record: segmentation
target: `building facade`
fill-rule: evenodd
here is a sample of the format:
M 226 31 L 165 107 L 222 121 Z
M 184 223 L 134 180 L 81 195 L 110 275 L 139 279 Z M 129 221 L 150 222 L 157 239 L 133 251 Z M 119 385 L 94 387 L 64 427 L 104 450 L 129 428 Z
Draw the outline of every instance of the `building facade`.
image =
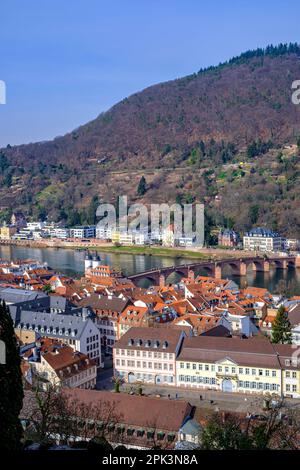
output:
M 251 340 L 236 338 L 212 338 L 201 336 L 185 339 L 180 353 L 176 362 L 176 385 L 185 388 L 196 388 L 200 390 L 216 390 L 226 392 L 232 392 L 256 394 L 264 394 L 280 396 L 286 396 L 300 398 L 300 368 L 299 361 L 293 357 L 294 349 L 288 345 L 273 345 L 267 340 Z
M 160 329 L 156 328 L 144 328 L 132 328 L 117 341 L 113 349 L 113 359 L 115 375 L 120 377 L 129 383 L 134 383 L 143 382 L 151 384 L 175 386 L 176 382 L 176 358 L 179 352 L 185 334 L 180 330 L 175 330 L 164 328 Z
M 244 250 L 255 251 L 268 252 L 272 252 L 281 251 L 284 247 L 284 240 L 279 233 L 268 229 L 262 228 L 255 228 L 250 231 L 245 233 L 243 240 L 243 246 Z
M 83 239 L 86 238 L 95 238 L 96 234 L 96 227 L 94 226 L 79 226 L 70 229 L 70 237 L 73 238 Z

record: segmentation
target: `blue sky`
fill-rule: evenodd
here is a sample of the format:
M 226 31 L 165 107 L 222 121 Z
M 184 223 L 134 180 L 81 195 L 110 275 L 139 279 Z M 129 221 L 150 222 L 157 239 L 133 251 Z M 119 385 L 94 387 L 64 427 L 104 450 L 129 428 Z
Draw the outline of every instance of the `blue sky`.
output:
M 7 105 L 0 105 L 0 146 L 44 140 L 60 135 L 94 118 L 101 112 L 125 97 L 152 84 L 186 75 L 212 64 L 216 64 L 244 51 L 271 43 L 288 42 L 299 42 L 300 2 L 295 0 L 212 0 L 208 1 L 194 0 L 71 0 L 0 0 L 0 80 L 5 80 L 7 87 Z

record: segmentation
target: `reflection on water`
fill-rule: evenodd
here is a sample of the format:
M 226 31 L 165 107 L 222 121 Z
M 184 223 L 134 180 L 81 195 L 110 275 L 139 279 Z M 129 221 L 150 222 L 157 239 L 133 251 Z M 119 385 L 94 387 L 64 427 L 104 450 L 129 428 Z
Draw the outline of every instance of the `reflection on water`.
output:
M 53 269 L 70 276 L 79 276 L 83 274 L 84 270 L 84 252 L 74 250 L 49 248 L 45 249 L 33 248 L 28 248 L 13 246 L 0 246 L 0 258 L 6 260 L 29 259 L 35 259 L 43 262 L 47 262 Z M 125 275 L 129 275 L 155 268 L 184 264 L 196 261 L 192 260 L 158 256 L 104 253 L 100 252 L 99 253 L 104 264 L 111 265 L 121 270 Z M 242 286 L 246 284 L 251 286 L 264 287 L 273 292 L 279 280 L 284 279 L 288 282 L 293 280 L 299 288 L 300 294 L 300 269 L 289 268 L 288 270 L 272 270 L 268 273 L 249 271 L 245 278 L 233 275 L 229 267 L 223 274 L 223 278 L 230 278 Z M 168 277 L 168 282 L 174 282 L 178 281 L 180 277 L 175 274 Z

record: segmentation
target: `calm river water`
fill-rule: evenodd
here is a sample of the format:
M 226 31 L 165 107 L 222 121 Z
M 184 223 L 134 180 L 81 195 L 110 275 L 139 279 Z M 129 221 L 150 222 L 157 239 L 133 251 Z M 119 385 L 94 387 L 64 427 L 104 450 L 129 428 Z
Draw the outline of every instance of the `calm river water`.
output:
M 33 259 L 45 262 L 58 272 L 71 276 L 78 277 L 84 273 L 84 252 L 80 251 L 65 249 L 45 248 L 41 249 L 37 248 L 28 248 L 13 246 L 0 246 L 0 258 L 6 260 Z M 170 257 L 142 255 L 120 254 L 103 253 L 99 251 L 103 264 L 111 265 L 121 270 L 125 275 L 129 275 L 155 268 L 184 264 L 195 261 L 186 258 L 182 259 Z M 299 287 L 299 295 L 300 293 L 300 269 L 296 270 L 291 268 L 287 270 L 273 270 L 269 273 L 258 273 L 250 271 L 245 278 L 232 275 L 230 269 L 223 273 L 223 277 L 232 279 L 240 285 L 246 282 L 249 285 L 254 285 L 258 287 L 265 287 L 272 292 L 280 279 L 293 280 Z M 176 282 L 179 278 L 173 275 L 167 280 L 170 282 Z

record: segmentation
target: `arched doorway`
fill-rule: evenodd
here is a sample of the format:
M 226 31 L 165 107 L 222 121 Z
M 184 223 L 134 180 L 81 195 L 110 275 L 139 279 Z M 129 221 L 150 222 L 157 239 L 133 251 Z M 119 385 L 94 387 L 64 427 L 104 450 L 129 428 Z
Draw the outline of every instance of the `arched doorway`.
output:
M 162 380 L 162 377 L 159 375 L 158 374 L 155 378 L 155 384 L 157 384 L 157 385 L 161 384 Z
M 224 379 L 222 383 L 222 391 L 225 392 L 232 392 L 233 390 L 233 385 L 231 380 L 229 379 Z

